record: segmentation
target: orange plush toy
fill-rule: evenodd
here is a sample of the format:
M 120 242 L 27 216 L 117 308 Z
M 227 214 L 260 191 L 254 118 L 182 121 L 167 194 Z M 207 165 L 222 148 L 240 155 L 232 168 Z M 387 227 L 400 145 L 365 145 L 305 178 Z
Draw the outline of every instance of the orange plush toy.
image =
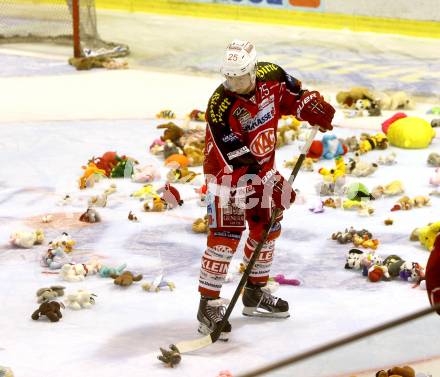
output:
M 427 263 L 425 275 L 426 282 L 426 286 L 429 300 L 432 305 L 440 305 L 440 232 L 436 237 L 433 248 Z M 440 316 L 440 308 L 437 308 L 436 311 Z

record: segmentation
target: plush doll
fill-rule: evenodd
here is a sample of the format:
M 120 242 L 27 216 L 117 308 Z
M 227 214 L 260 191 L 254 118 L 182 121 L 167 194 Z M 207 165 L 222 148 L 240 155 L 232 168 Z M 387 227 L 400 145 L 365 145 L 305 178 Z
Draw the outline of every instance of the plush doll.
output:
M 3 366 L 0 365 L 0 377 L 14 377 L 14 375 L 12 369 L 7 367 Z
M 426 196 L 417 196 L 413 198 L 414 206 L 414 207 L 418 208 L 431 205 L 430 200 L 430 198 Z
M 274 281 L 281 285 L 289 285 L 296 286 L 300 285 L 300 281 L 296 279 L 288 279 L 282 274 L 278 274 L 272 278 L 273 280 Z
M 154 155 L 163 155 L 165 142 L 163 140 L 159 139 L 155 139 L 152 143 L 149 148 L 150 153 Z
M 376 163 L 372 163 L 366 162 L 361 160 L 358 152 L 356 152 L 354 156 L 354 158 L 350 158 L 348 163 L 346 164 L 347 170 L 347 174 L 349 174 L 358 177 L 364 177 L 368 176 L 372 174 L 377 170 L 378 166 Z
M 306 156 L 315 159 L 323 158 L 328 159 L 332 159 L 340 155 L 345 155 L 348 151 L 347 146 L 343 145 L 337 137 L 333 133 L 328 135 L 324 135 L 322 141 L 314 140 L 312 143 Z
M 381 370 L 376 373 L 376 377 L 415 377 L 415 371 L 412 367 L 408 366 L 403 366 L 405 367 L 394 367 L 385 371 L 386 370 Z
M 146 184 L 140 189 L 130 194 L 131 197 L 140 198 L 138 199 L 142 201 L 145 200 L 160 196 L 157 193 L 155 188 L 150 184 Z
M 106 195 L 107 197 L 117 191 L 117 187 L 115 183 L 111 183 L 113 184 L 110 184 L 108 188 L 104 191 L 103 195 Z
M 88 207 L 106 207 L 108 197 L 106 193 L 103 193 L 103 194 L 91 196 L 88 200 Z
M 105 170 L 101 169 L 98 168 L 95 163 L 91 162 L 86 166 L 81 166 L 84 170 L 84 172 L 79 181 L 79 187 L 80 189 L 84 189 L 88 187 L 93 187 L 95 183 L 96 182 L 100 180 L 101 178 L 106 177 L 106 173 Z
M 161 140 L 164 141 L 169 140 L 173 143 L 179 146 L 180 146 L 180 144 L 179 140 L 184 134 L 184 130 L 172 122 L 168 122 L 168 123 L 158 125 L 156 128 L 159 129 L 164 129 L 163 136 L 161 136 Z
M 304 171 L 312 171 L 314 170 L 314 166 L 313 165 L 314 161 L 312 158 L 308 157 L 306 157 L 303 161 L 303 162 L 300 169 Z M 283 165 L 284 167 L 289 169 L 293 169 L 297 162 L 298 158 L 298 157 L 293 158 L 293 159 L 285 161 Z
M 419 283 L 423 279 L 425 274 L 424 270 L 418 263 L 414 262 L 408 262 L 396 255 L 391 255 L 384 259 L 383 265 L 387 267 L 390 277 L 399 277 L 403 280 L 411 282 Z
M 197 109 L 193 109 L 189 115 L 188 113 L 188 118 L 193 121 L 204 122 L 205 120 L 205 112 Z
M 354 182 L 344 187 L 344 191 L 346 195 L 346 196 L 349 200 L 358 201 L 363 201 L 374 200 L 374 199 L 373 195 L 369 192 L 366 186 L 360 182 Z
M 363 133 L 360 138 L 359 145 L 359 153 L 363 154 L 376 149 L 380 150 L 384 150 L 388 148 L 388 139 L 386 135 L 382 133 L 378 133 L 374 135 L 366 134 L 368 133 Z
M 298 138 L 299 133 L 299 129 L 301 122 L 297 120 L 294 116 L 282 116 L 278 123 L 276 143 L 276 148 L 279 148 L 285 145 L 289 144 L 293 141 Z
M 158 169 L 153 165 L 152 164 L 148 164 L 141 167 L 136 167 L 135 165 L 134 169 L 133 174 L 131 178 L 133 182 L 140 183 L 150 183 L 156 180 L 160 180 L 160 173 Z
M 391 144 L 400 148 L 415 149 L 427 148 L 435 136 L 435 132 L 429 123 L 424 119 L 417 117 L 409 117 L 403 113 L 396 113 L 394 116 L 382 123 L 382 129 Z
M 162 348 L 160 348 L 162 355 L 158 356 L 158 359 L 170 367 L 173 367 L 180 363 L 181 359 L 181 355 L 179 351 L 175 345 L 170 345 L 170 350 L 166 350 Z
M 440 168 L 436 168 L 434 173 L 430 178 L 429 183 L 434 186 L 440 186 Z
M 381 155 L 377 161 L 378 164 L 381 165 L 393 165 L 397 162 L 396 159 L 396 153 L 394 152 L 392 152 L 388 154 L 383 156 Z
M 188 159 L 188 166 L 192 166 L 192 167 L 196 166 L 200 166 L 203 164 L 204 158 L 204 154 L 203 149 L 198 148 L 194 146 L 189 145 L 185 145 L 183 148 L 184 153 Z
M 47 251 L 42 255 L 41 260 L 41 265 L 44 267 L 48 267 L 52 270 L 56 269 L 60 269 L 63 265 L 72 262 L 68 255 L 64 252 L 64 248 L 60 246 L 54 247 L 51 244 Z
M 384 186 L 379 185 L 372 189 L 372 196 L 376 199 L 378 199 L 384 195 L 387 196 L 393 196 L 398 195 L 404 193 L 404 188 L 402 182 L 398 180 L 395 180 Z
M 418 229 L 417 234 L 418 232 L 418 238 L 421 244 L 428 250 L 432 250 L 436 236 L 440 233 L 440 221 L 438 222 L 430 223 L 427 225 Z
M 157 190 L 157 194 L 162 194 L 161 199 L 165 201 L 168 209 L 172 209 L 183 205 L 183 201 L 181 198 L 179 191 L 169 183 L 166 184 L 161 188 Z
M 209 229 L 208 221 L 208 215 L 205 215 L 204 218 L 198 218 L 193 222 L 192 227 L 193 232 L 198 233 L 208 233 Z
M 354 108 L 356 101 L 360 99 L 365 99 L 374 100 L 374 93 L 365 87 L 353 87 L 348 91 L 342 91 L 337 93 L 336 98 L 338 104 L 345 108 Z
M 192 183 L 196 182 L 196 177 L 201 174 L 200 173 L 196 173 L 184 167 L 184 168 L 175 169 L 171 169 L 167 174 L 167 182 L 172 183 Z
M 163 199 L 158 196 L 152 199 L 152 202 L 151 200 L 147 201 L 144 202 L 143 207 L 144 211 L 147 212 L 162 212 L 166 210 L 167 210 L 167 203 Z
M 74 282 L 83 281 L 86 276 L 88 275 L 97 273 L 99 269 L 99 263 L 93 262 L 89 264 L 82 264 L 78 263 L 74 264 L 72 263 L 63 265 L 60 272 L 60 276 L 67 281 Z
M 62 235 L 49 242 L 49 247 L 52 248 L 62 247 L 65 253 L 69 253 L 72 252 L 74 244 L 76 243 L 72 238 L 67 232 L 63 232 Z
M 362 268 L 362 261 L 364 252 L 358 249 L 353 248 L 348 251 L 346 258 L 345 269 L 356 269 L 358 270 Z
M 437 235 L 427 263 L 425 275 L 427 293 L 431 305 L 439 305 L 436 310 L 439 315 L 440 315 L 440 256 L 440 233 Z
M 38 245 L 44 243 L 44 232 L 38 229 L 38 230 L 32 232 L 26 231 L 21 231 L 12 233 L 9 240 L 12 245 L 17 247 L 24 248 L 30 248 L 34 245 Z
M 110 176 L 112 178 L 129 178 L 133 175 L 134 167 L 138 162 L 138 161 L 128 157 L 124 156 L 120 158 L 119 158 L 117 163 L 113 168 L 111 171 Z
M 88 292 L 88 291 L 81 289 L 79 289 L 76 293 L 70 294 L 67 295 L 66 300 L 66 304 L 68 308 L 75 310 L 79 310 L 85 308 L 90 308 L 95 304 L 95 300 L 96 294 Z
M 342 145 L 346 145 L 348 152 L 355 152 L 359 151 L 359 142 L 356 136 L 352 136 L 344 139 L 340 138 L 339 141 L 340 141 Z
M 375 98 L 379 105 L 382 110 L 392 110 L 394 111 L 399 109 L 403 110 L 407 109 L 410 110 L 414 109 L 415 105 L 414 100 L 409 97 L 406 93 L 402 91 L 392 92 L 387 93 L 383 92 L 379 92 L 375 93 Z
M 428 164 L 435 167 L 440 167 L 440 154 L 438 153 L 433 152 L 429 154 L 427 161 Z
M 176 169 L 181 168 L 186 168 L 189 166 L 190 162 L 187 156 L 186 156 L 182 154 L 178 154 L 174 153 L 166 157 L 164 164 L 167 168 L 168 167 Z
M 391 211 L 405 210 L 409 210 L 413 208 L 414 206 L 414 200 L 408 197 L 408 196 L 404 196 L 398 199 L 398 200 L 391 209 Z
M 137 222 L 139 221 L 136 215 L 132 213 L 134 212 L 130 211 L 128 215 L 128 220 L 133 222 Z
M 340 156 L 339 156 L 334 159 L 335 161 L 335 168 L 329 169 L 324 168 L 320 168 L 318 171 L 321 175 L 325 177 L 325 180 L 329 180 L 335 183 L 339 180 L 344 183 L 345 183 L 344 178 L 346 171 L 346 166 L 344 162 L 344 159 Z
M 114 279 L 114 284 L 120 286 L 127 287 L 133 284 L 133 282 L 139 281 L 143 278 L 141 274 L 135 276 L 132 272 L 128 271 L 124 271 L 123 273 L 119 275 L 115 274 L 110 275 L 110 277 Z
M 121 275 L 123 271 L 127 266 L 125 263 L 115 268 L 106 266 L 101 266 L 99 270 L 99 275 L 102 277 L 111 277 L 111 275 Z
M 92 223 L 100 222 L 101 220 L 101 218 L 97 211 L 93 208 L 88 208 L 84 213 L 80 215 L 79 220 L 79 221 L 83 222 Z
M 98 169 L 101 169 L 105 171 L 105 174 L 108 178 L 110 175 L 112 170 L 117 164 L 119 160 L 117 153 L 113 151 L 107 151 L 100 157 L 96 157 L 98 158 L 92 157 L 92 159 L 88 162 L 94 163 Z
M 41 288 L 36 292 L 37 300 L 38 303 L 41 303 L 53 300 L 64 295 L 64 291 L 65 287 L 64 286 L 60 286 L 56 285 L 58 286 L 52 286 L 48 288 Z
M 352 226 L 350 229 L 345 229 L 345 231 L 343 232 L 339 232 L 333 233 L 331 237 L 333 240 L 337 240 L 340 244 L 346 244 L 353 241 L 355 235 L 364 239 L 373 239 L 373 234 L 366 229 L 359 230 L 355 230 Z
M 172 110 L 167 109 L 163 110 L 159 111 L 160 112 L 156 114 L 156 118 L 169 119 L 175 119 L 176 117 L 175 113 Z M 171 121 L 170 124 L 173 124 Z M 159 125 L 158 128 L 160 128 Z
M 153 282 L 149 283 L 145 283 L 141 286 L 145 291 L 152 292 L 159 292 L 162 288 L 166 288 L 172 291 L 175 289 L 175 285 L 173 282 L 165 280 L 162 274 L 161 274 L 155 278 Z
M 65 308 L 63 304 L 56 301 L 50 301 L 48 302 L 43 302 L 36 311 L 32 314 L 31 318 L 34 320 L 38 320 L 41 316 L 45 315 L 51 322 L 57 322 L 62 318 L 61 309 L 61 308 Z
M 179 155 L 183 156 L 183 152 L 182 148 L 181 148 L 175 144 L 170 140 L 166 140 L 163 146 L 163 153 L 162 153 L 164 158 L 167 159 L 175 155 Z

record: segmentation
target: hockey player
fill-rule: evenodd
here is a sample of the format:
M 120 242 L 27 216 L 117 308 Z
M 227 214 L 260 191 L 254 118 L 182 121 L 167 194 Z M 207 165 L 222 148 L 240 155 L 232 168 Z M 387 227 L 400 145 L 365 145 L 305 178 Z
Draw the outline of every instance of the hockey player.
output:
M 242 233 L 248 224 L 249 234 L 244 249 L 244 262 L 247 263 L 261 238 L 264 227 L 268 224 L 273 208 L 288 209 L 295 199 L 295 191 L 275 168 L 275 151 L 277 124 L 281 115 L 293 115 L 316 126 L 323 132 L 333 129 L 331 124 L 335 111 L 318 92 L 302 89 L 301 82 L 288 74 L 276 64 L 265 62 L 257 62 L 255 47 L 248 41 L 234 40 L 226 49 L 223 62 L 220 70 L 226 79 L 215 91 L 209 101 L 206 113 L 207 126 L 206 130 L 204 171 L 208 189 L 207 198 L 210 230 L 207 239 L 207 247 L 202 258 L 199 285 L 201 297 L 197 316 L 199 323 L 199 332 L 206 335 L 213 331 L 224 315 L 225 301 L 219 298 L 221 288 L 228 270 L 229 263 L 238 246 Z M 271 267 L 276 239 L 280 236 L 282 212 L 271 229 L 258 259 L 253 267 L 243 293 L 244 315 L 284 318 L 289 317 L 289 307 L 286 301 L 274 296 L 265 288 Z M 232 326 L 227 322 L 219 339 L 226 340 Z

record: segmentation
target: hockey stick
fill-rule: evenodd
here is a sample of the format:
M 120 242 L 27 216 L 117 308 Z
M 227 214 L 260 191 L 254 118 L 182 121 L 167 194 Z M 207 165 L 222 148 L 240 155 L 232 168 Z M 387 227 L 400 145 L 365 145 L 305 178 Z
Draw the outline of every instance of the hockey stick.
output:
M 170 346 L 170 352 L 161 348 L 162 355 L 158 359 L 171 365 L 172 365 L 171 359 L 174 357 L 179 360 L 173 364 L 177 364 L 180 360 L 177 355 L 197 350 L 205 347 L 217 341 L 225 325 L 229 318 L 231 313 L 234 308 L 237 301 L 254 265 L 260 254 L 262 248 L 267 239 L 269 233 L 275 222 L 275 219 L 278 217 L 281 210 L 276 208 L 272 213 L 270 220 L 265 228 L 260 241 L 257 245 L 237 287 L 231 300 L 221 321 L 213 332 L 203 337 L 191 340 L 183 341 Z M 289 184 L 292 185 L 301 167 L 312 142 L 314 139 L 318 130 L 318 127 L 312 127 L 312 130 L 310 134 L 302 148 L 301 152 L 288 180 Z

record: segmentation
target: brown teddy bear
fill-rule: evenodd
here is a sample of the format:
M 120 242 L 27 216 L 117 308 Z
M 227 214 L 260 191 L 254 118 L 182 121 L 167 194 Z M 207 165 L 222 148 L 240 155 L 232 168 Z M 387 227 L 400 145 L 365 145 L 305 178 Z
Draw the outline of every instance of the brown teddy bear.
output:
M 415 372 L 413 368 L 409 366 L 406 366 L 402 367 L 392 367 L 394 368 L 387 370 L 389 371 L 381 370 L 376 373 L 376 377 L 415 377 Z
M 134 276 L 132 272 L 128 271 L 124 271 L 121 275 L 114 274 L 110 275 L 114 280 L 114 284 L 126 287 L 130 286 L 134 281 L 139 281 L 144 277 L 140 274 L 136 276 Z
M 50 302 L 45 302 L 41 304 L 39 308 L 33 313 L 31 317 L 33 320 L 37 320 L 43 315 L 47 316 L 51 322 L 56 322 L 63 317 L 62 316 L 60 308 L 65 308 L 63 304 L 55 301 L 48 301 Z
M 179 139 L 183 136 L 184 132 L 183 129 L 176 125 L 176 124 L 172 122 L 167 122 L 169 123 L 162 124 L 157 126 L 156 128 L 159 129 L 164 129 L 164 133 L 161 137 L 162 142 L 163 141 L 170 140 L 179 147 L 180 145 Z
M 344 108 L 354 108 L 357 100 L 362 99 L 374 100 L 374 95 L 368 88 L 364 87 L 354 87 L 347 91 L 342 91 L 337 93 L 336 98 L 337 102 Z

